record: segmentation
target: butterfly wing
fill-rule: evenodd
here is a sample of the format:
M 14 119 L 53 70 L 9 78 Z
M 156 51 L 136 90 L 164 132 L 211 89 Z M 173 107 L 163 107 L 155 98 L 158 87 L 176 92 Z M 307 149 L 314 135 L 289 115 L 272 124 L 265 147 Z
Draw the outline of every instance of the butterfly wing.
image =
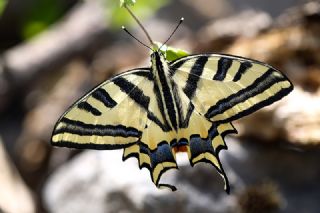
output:
M 199 114 L 208 121 L 211 121 L 211 128 L 207 128 L 207 137 L 198 137 L 190 138 L 189 145 L 190 145 L 189 158 L 192 165 L 199 162 L 208 162 L 215 166 L 225 181 L 225 188 L 227 192 L 229 191 L 228 181 L 220 162 L 218 155 L 219 151 L 227 148 L 224 141 L 225 135 L 236 132 L 231 122 L 235 120 L 251 113 L 280 99 L 289 93 L 293 88 L 293 86 L 287 77 L 269 65 L 249 59 L 229 55 L 209 54 L 197 55 L 187 56 L 170 63 L 170 75 L 181 91 L 187 97 L 194 109 L 193 114 Z
M 134 70 L 124 73 L 104 82 L 98 86 L 71 106 L 61 117 L 55 126 L 52 137 L 52 145 L 74 148 L 109 149 L 114 149 L 127 147 L 137 142 L 141 136 L 147 117 L 147 100 L 142 97 L 137 97 L 141 91 L 139 86 L 143 86 L 144 77 L 140 77 L 149 73 L 149 69 Z M 125 86 L 121 85 L 121 81 L 131 82 L 135 82 L 134 85 L 129 85 Z M 128 113 L 128 109 L 135 113 Z
M 178 167 L 170 147 L 169 143 L 175 136 L 168 128 L 161 115 L 163 113 L 159 107 L 159 101 L 154 91 L 154 83 L 150 69 L 136 69 L 119 75 L 102 83 L 70 107 L 62 116 L 58 121 L 54 129 L 52 137 L 52 145 L 74 148 L 105 149 L 115 149 L 124 148 L 123 161 L 133 156 L 138 159 L 140 169 L 144 167 L 149 169 L 153 182 L 159 187 L 168 187 L 174 190 L 175 188 L 167 184 L 159 184 L 160 177 L 166 170 Z
M 293 86 L 286 76 L 279 71 L 269 65 L 249 59 L 226 55 L 210 54 L 206 55 L 198 55 L 188 56 L 171 63 L 171 75 L 175 82 L 182 88 L 184 92 L 195 106 L 197 111 L 208 119 L 215 122 L 222 123 L 230 122 L 249 114 L 280 99 L 292 91 Z

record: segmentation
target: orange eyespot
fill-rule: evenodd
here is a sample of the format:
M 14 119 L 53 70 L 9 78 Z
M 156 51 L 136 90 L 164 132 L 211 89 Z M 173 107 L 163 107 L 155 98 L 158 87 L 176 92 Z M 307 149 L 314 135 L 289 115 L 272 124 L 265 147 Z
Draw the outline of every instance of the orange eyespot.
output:
M 175 146 L 173 149 L 173 150 L 175 153 L 182 152 L 187 152 L 188 149 L 186 145 L 182 145 L 184 146 Z

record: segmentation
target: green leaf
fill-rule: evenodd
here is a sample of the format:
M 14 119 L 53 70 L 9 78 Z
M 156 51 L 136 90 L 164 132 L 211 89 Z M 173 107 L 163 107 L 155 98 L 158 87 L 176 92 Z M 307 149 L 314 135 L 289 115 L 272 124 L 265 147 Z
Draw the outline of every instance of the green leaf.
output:
M 7 0 L 0 0 L 0 17 L 1 15 L 4 10 L 7 3 Z
M 155 42 L 153 49 L 153 50 L 157 50 L 161 47 L 160 52 L 161 52 L 165 55 L 167 60 L 169 61 L 173 61 L 185 56 L 187 56 L 190 54 L 186 51 L 181 49 L 175 48 L 165 45 L 162 46 L 163 45 L 159 42 Z
M 21 32 L 22 36 L 26 39 L 28 39 L 45 30 L 52 24 L 58 20 L 63 14 L 65 9 L 64 8 L 64 4 L 60 2 L 62 1 L 50 0 L 34 0 L 32 4 L 31 6 L 30 4 L 30 9 L 27 13 L 25 19 L 23 20 Z
M 166 52 L 166 59 L 169 61 L 173 61 L 178 59 L 182 57 L 188 56 L 190 54 L 184 50 L 180 49 L 176 49 L 176 48 L 169 47 L 167 51 Z
M 120 7 L 131 6 L 132 6 L 137 2 L 134 0 L 120 0 Z

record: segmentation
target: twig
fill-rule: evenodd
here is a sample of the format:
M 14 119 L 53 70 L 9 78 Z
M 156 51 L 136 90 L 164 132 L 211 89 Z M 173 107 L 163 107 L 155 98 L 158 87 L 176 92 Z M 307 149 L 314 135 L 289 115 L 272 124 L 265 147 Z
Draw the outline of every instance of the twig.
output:
M 154 44 L 154 43 L 150 36 L 145 28 L 139 20 L 130 9 L 127 5 L 123 6 L 126 8 L 129 13 L 141 28 L 147 37 L 152 47 Z

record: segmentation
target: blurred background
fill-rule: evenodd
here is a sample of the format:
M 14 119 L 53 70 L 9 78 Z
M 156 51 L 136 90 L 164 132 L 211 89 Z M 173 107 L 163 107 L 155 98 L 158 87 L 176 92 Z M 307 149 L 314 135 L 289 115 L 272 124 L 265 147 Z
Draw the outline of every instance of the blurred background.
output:
M 223 181 L 211 165 L 200 164 L 192 168 L 183 156 L 179 161 L 180 171 L 171 171 L 163 177 L 179 188 L 175 193 L 159 190 L 152 184 L 147 170 L 139 170 L 135 158 L 121 162 L 122 151 L 83 151 L 51 147 L 50 137 L 54 124 L 67 107 L 93 87 L 115 74 L 132 68 L 149 66 L 149 52 L 120 29 L 123 24 L 142 41 L 146 38 L 124 9 L 119 8 L 119 0 L 8 0 L 0 0 L 0 212 L 9 213 L 54 212 L 168 212 L 182 213 L 187 212 L 300 212 L 312 213 L 320 212 L 320 148 L 320 1 L 292 0 L 271 1 L 255 0 L 166 0 L 156 1 L 138 0 L 132 9 L 141 19 L 155 41 L 164 41 L 182 16 L 186 20 L 171 40 L 169 45 L 194 53 L 213 52 L 233 54 L 251 58 L 268 63 L 282 71 L 291 79 L 295 86 L 295 90 L 282 100 L 234 123 L 240 134 L 227 137 L 228 151 L 221 152 L 220 156 L 231 185 L 231 194 L 227 195 L 223 190 Z

